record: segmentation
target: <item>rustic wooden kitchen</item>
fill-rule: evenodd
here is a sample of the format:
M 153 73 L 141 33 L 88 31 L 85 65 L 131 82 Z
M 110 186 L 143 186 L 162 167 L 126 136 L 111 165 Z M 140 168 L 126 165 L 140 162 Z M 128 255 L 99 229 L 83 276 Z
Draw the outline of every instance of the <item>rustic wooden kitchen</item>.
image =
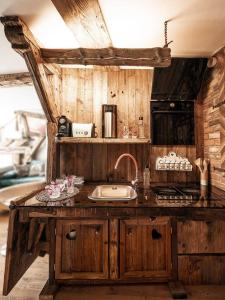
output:
M 184 285 L 216 284 L 225 285 L 225 101 L 225 48 L 221 49 L 210 58 L 170 58 L 169 43 L 158 49 L 120 49 L 109 47 L 98 49 L 85 48 L 73 49 L 42 49 L 25 23 L 17 16 L 1 17 L 7 38 L 13 47 L 25 60 L 47 119 L 47 133 L 48 139 L 46 184 L 74 175 L 81 180 L 65 198 L 44 199 L 46 187 L 11 201 L 3 295 L 7 295 L 38 256 L 49 255 L 49 277 L 38 299 L 53 299 L 61 285 L 88 285 L 146 283 L 167 283 L 172 297 L 176 299 L 188 298 Z M 144 68 L 121 68 L 120 66 L 139 66 Z M 79 64 L 94 67 L 70 67 Z

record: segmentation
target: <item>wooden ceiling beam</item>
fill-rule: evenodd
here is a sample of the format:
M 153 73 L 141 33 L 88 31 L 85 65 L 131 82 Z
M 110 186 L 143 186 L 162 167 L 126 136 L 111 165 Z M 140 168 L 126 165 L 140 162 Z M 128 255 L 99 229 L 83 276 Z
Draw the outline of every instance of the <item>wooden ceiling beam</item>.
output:
M 51 0 L 62 17 L 67 26 L 71 29 L 74 35 L 76 40 L 81 47 L 88 48 L 103 48 L 112 46 L 111 39 L 100 8 L 98 0 Z
M 32 79 L 29 72 L 21 72 L 21 73 L 3 74 L 0 75 L 0 87 L 12 87 L 26 85 L 32 85 L 33 83 Z
M 49 122 L 57 122 L 57 118 L 59 114 L 57 107 L 54 101 L 53 93 L 48 81 L 43 60 L 40 53 L 40 48 L 34 37 L 32 33 L 23 21 L 17 16 L 7 16 L 5 17 L 1 17 L 0 20 L 4 26 L 5 34 L 8 40 L 11 44 L 13 49 L 23 56 L 27 65 L 29 71 L 39 98 L 46 117 Z
M 103 66 L 140 66 L 163 67 L 168 67 L 171 62 L 170 48 L 130 49 L 108 47 L 110 48 L 92 49 L 88 48 L 68 49 L 41 49 L 41 54 L 44 61 L 49 63 L 66 64 L 96 65 Z

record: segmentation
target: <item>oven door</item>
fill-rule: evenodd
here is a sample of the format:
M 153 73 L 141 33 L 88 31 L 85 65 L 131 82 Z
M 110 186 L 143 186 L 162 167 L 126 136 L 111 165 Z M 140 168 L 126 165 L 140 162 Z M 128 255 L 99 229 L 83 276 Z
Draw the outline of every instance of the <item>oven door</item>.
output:
M 194 145 L 194 103 L 186 105 L 179 105 L 175 104 L 177 107 L 168 107 L 169 103 L 162 103 L 161 105 L 157 104 L 157 106 L 153 104 L 152 111 L 152 120 L 151 124 L 152 132 L 152 143 L 155 145 Z

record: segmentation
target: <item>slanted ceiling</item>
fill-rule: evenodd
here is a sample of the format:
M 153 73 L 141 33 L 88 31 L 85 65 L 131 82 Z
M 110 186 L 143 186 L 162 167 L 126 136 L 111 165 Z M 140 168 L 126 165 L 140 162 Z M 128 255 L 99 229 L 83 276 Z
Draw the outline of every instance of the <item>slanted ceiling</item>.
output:
M 180 100 L 194 100 L 197 98 L 205 72 L 207 61 L 207 59 L 203 58 L 172 58 L 171 65 L 166 68 L 155 68 L 154 73 L 153 85 L 152 92 L 152 99 L 157 100 L 173 100 L 171 101 Z
M 224 0 L 216 0 L 212 1 L 198 0 L 183 1 L 177 0 L 160 0 L 156 1 L 150 0 L 98 0 L 99 6 L 103 16 L 103 20 L 106 26 L 103 25 L 96 29 L 105 33 L 100 36 L 107 41 L 107 33 L 114 48 L 147 48 L 162 47 L 164 44 L 164 20 L 171 20 L 168 24 L 168 40 L 173 40 L 171 47 L 173 57 L 201 57 L 210 56 L 218 49 L 224 45 L 225 27 L 225 4 Z M 19 15 L 25 22 L 39 41 L 40 44 L 46 48 L 73 48 L 86 47 L 81 40 L 85 37 L 80 30 L 75 36 L 71 27 L 73 24 L 67 27 L 65 18 L 58 12 L 56 2 L 63 3 L 67 6 L 73 2 L 80 4 L 82 8 L 87 7 L 89 2 L 94 3 L 94 0 L 59 1 L 41 0 L 37 1 L 23 0 L 0 1 L 0 15 Z M 0 38 L 1 48 L 5 51 L 0 58 L 0 73 L 10 73 L 10 69 L 18 71 L 24 71 L 24 63 L 9 51 L 3 32 L 0 32 Z M 83 22 L 87 32 L 93 27 L 85 23 L 85 15 L 80 15 L 79 19 Z M 93 21 L 96 14 L 91 14 Z M 7 69 L 1 71 L 7 65 Z M 94 40 L 94 45 L 98 46 Z

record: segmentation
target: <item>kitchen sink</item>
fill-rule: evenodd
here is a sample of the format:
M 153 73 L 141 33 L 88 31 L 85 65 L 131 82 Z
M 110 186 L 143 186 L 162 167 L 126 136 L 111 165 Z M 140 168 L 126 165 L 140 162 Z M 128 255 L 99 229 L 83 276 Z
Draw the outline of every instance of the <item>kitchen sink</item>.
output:
M 125 185 L 98 185 L 94 190 L 91 195 L 88 196 L 89 199 L 97 201 L 98 200 L 111 201 L 128 200 L 132 200 L 136 198 L 137 197 L 137 193 L 136 192 L 131 186 Z

